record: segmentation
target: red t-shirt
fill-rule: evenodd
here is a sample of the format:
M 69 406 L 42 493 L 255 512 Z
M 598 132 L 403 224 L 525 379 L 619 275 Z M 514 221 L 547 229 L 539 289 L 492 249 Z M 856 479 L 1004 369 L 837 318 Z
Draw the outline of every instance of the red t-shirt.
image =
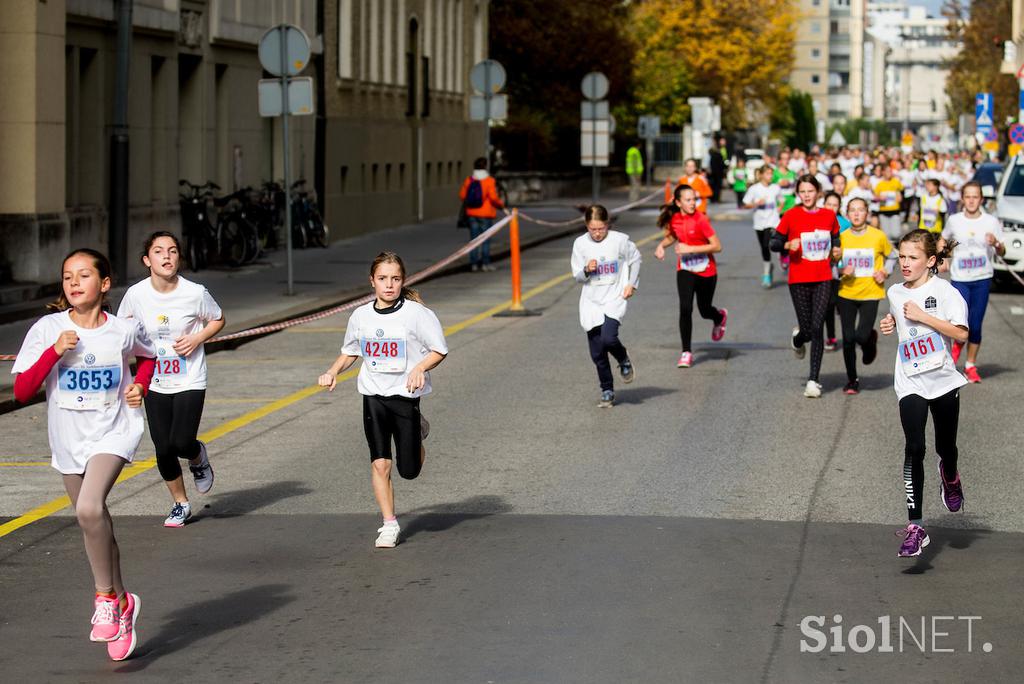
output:
M 820 208 L 814 211 L 808 211 L 801 204 L 784 213 L 776 229 L 780 233 L 789 241 L 798 240 L 800 244 L 797 249 L 789 251 L 790 261 L 788 283 L 810 283 L 832 280 L 831 246 L 832 238 L 839 235 L 839 226 L 835 213 L 825 208 Z
M 697 246 L 703 246 L 710 243 L 710 237 L 714 236 L 715 232 L 705 214 L 699 212 L 689 215 L 679 211 L 671 218 L 669 226 L 674 236 L 680 243 Z M 677 270 L 687 270 L 704 277 L 710 277 L 717 274 L 715 259 L 712 254 L 689 254 L 677 256 Z

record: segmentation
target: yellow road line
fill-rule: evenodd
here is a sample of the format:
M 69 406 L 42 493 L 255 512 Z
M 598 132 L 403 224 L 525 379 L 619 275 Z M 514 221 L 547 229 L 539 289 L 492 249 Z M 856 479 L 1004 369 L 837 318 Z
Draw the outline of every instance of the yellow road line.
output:
M 46 466 L 51 466 L 51 461 L 24 461 L 22 462 L 0 462 L 0 467 L 23 467 Z
M 324 390 L 324 388 L 313 385 L 305 388 L 255 409 L 199 435 L 199 439 L 208 443 L 214 441 L 282 409 Z M 39 506 L 12 520 L 0 525 L 0 538 L 5 536 L 23 527 L 55 513 L 70 505 L 70 501 L 66 495 Z M 449 336 L 511 307 L 513 301 L 509 300 L 501 304 L 445 329 L 445 335 Z M 116 482 L 121 482 L 130 479 L 155 467 L 155 459 L 146 459 L 126 466 Z M 521 297 L 524 301 L 545 291 L 571 278 L 571 274 L 565 274 L 549 280 L 533 288 Z M 352 369 L 338 376 L 338 384 L 358 375 L 358 369 Z M 658 237 L 660 233 L 637 243 L 638 245 Z

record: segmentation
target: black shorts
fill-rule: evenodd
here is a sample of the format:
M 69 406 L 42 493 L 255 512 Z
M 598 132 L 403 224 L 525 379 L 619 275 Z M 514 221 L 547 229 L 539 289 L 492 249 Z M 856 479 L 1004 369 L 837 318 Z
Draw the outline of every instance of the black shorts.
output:
M 418 476 L 421 465 L 421 445 L 420 398 L 372 396 L 363 395 L 363 407 L 364 429 L 370 453 L 371 461 L 382 458 L 392 460 L 392 439 L 395 445 L 396 465 L 400 475 L 406 479 L 413 479 Z

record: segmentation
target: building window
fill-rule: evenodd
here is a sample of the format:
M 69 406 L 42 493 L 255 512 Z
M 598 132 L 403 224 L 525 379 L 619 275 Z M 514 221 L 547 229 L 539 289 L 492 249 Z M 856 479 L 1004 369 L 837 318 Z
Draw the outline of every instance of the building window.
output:
M 338 19 L 338 74 L 340 78 L 353 78 L 353 66 L 352 41 L 353 33 L 352 29 L 353 23 L 353 0 L 340 0 Z
M 399 179 L 398 177 L 399 190 L 405 190 L 405 181 L 406 163 L 400 163 L 399 166 Z
M 811 76 L 811 83 L 814 84 L 819 84 L 820 82 L 820 76 L 816 74 L 815 74 Z
M 384 186 L 385 192 L 391 192 L 391 179 L 392 163 L 386 163 L 385 165 Z
M 811 57 L 816 59 L 821 57 L 821 50 L 818 48 L 812 48 L 811 53 Z
M 821 32 L 821 26 L 819 22 L 811 22 L 810 27 L 811 33 L 817 34 Z
M 839 21 L 834 20 L 830 22 L 830 32 L 832 35 L 836 35 L 840 33 L 839 25 Z

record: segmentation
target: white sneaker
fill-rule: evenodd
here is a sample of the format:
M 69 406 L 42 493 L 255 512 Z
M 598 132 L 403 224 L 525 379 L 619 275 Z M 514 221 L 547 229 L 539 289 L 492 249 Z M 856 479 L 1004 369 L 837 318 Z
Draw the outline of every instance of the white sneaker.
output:
M 375 542 L 375 548 L 394 548 L 397 544 L 399 540 L 400 528 L 397 521 L 385 522 L 378 530 L 379 534 Z
M 209 461 L 205 443 L 199 440 L 200 450 L 200 464 L 194 466 L 190 464 L 189 468 L 194 478 L 194 482 L 198 492 L 204 494 L 209 492 L 212 488 L 214 481 L 214 473 Z
M 184 526 L 191 517 L 191 513 L 190 502 L 179 503 L 175 502 L 171 512 L 165 520 L 164 525 L 166 527 L 179 528 Z
M 804 396 L 808 398 L 820 398 L 822 393 L 822 385 L 810 379 L 805 386 Z

